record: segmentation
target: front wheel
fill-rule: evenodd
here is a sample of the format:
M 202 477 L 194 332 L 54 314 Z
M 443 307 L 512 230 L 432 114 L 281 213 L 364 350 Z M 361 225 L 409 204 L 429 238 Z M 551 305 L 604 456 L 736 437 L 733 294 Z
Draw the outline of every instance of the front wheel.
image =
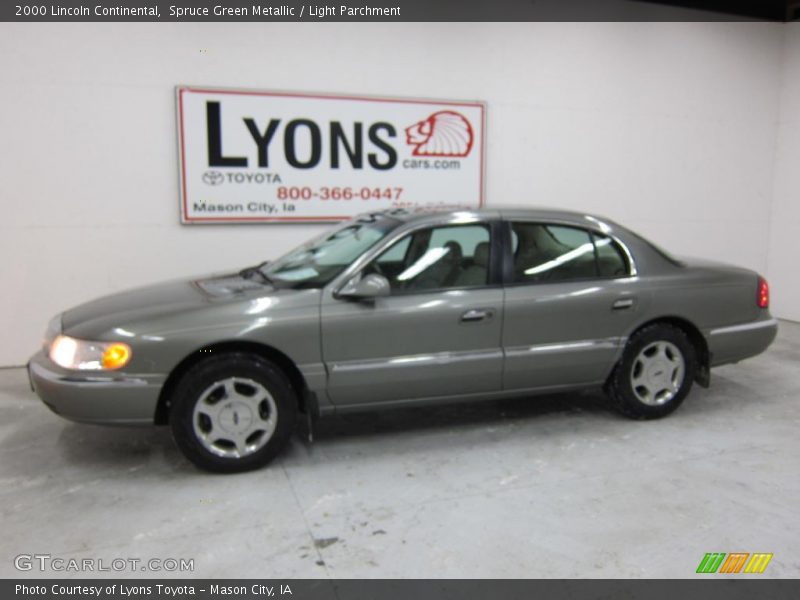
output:
M 240 353 L 226 353 L 200 362 L 187 371 L 176 386 L 170 416 L 170 423 L 175 441 L 186 457 L 199 467 L 211 471 L 228 473 L 245 471 L 261 467 L 274 458 L 287 443 L 293 430 L 297 407 L 296 396 L 289 381 L 278 367 L 259 356 Z
M 613 372 L 609 382 L 609 394 L 616 408 L 626 416 L 636 419 L 651 419 L 666 416 L 678 408 L 691 389 L 696 369 L 696 353 L 694 347 L 682 329 L 666 324 L 653 324 L 638 331 L 629 339 L 620 361 Z

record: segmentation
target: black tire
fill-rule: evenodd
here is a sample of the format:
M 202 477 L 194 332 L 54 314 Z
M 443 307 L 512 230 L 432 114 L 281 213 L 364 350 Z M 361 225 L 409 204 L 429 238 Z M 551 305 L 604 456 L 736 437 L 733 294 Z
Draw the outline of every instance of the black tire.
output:
M 297 395 L 285 374 L 273 363 L 257 355 L 245 353 L 232 352 L 210 357 L 194 365 L 182 376 L 173 393 L 169 420 L 175 442 L 186 457 L 199 468 L 214 472 L 225 473 L 241 472 L 260 468 L 272 460 L 286 446 L 294 428 L 297 410 Z M 249 380 L 263 386 L 273 400 L 277 419 L 274 429 L 264 445 L 250 454 L 238 457 L 217 455 L 205 446 L 195 431 L 195 407 L 210 387 L 230 379 Z
M 680 328 L 664 323 L 655 323 L 639 330 L 631 336 L 627 343 L 621 359 L 610 376 L 607 391 L 613 406 L 621 413 L 630 418 L 641 420 L 664 417 L 677 409 L 684 400 L 692 387 L 697 366 L 696 350 L 685 332 Z M 660 404 L 653 405 L 642 401 L 635 391 L 632 381 L 632 373 L 640 353 L 658 342 L 668 342 L 681 353 L 683 361 L 683 380 L 674 396 Z

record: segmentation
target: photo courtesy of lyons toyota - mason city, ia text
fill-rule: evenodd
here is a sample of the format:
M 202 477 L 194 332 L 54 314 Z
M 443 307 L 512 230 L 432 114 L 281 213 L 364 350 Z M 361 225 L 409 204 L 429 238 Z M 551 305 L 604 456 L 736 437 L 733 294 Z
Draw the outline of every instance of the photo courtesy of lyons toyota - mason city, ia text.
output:
M 396 208 L 417 209 L 473 209 L 483 206 L 486 104 L 478 101 L 436 100 L 293 93 L 276 91 L 213 89 L 180 86 L 176 89 L 177 101 L 182 221 L 186 223 L 277 222 L 320 222 L 344 220 L 360 213 Z

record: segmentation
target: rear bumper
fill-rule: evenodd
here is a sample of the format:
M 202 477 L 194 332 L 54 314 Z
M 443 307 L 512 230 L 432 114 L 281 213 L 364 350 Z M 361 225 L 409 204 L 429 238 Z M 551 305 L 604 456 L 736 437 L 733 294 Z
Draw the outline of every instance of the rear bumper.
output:
M 79 372 L 62 369 L 40 351 L 28 362 L 28 373 L 33 390 L 54 413 L 73 421 L 102 424 L 153 424 L 156 406 L 164 380 L 162 375 L 129 375 L 116 373 L 112 374 L 100 372 Z
M 777 334 L 778 326 L 777 320 L 772 318 L 747 323 L 713 329 L 708 332 L 707 338 L 711 355 L 711 367 L 738 361 L 757 355 L 765 351 L 774 340 Z

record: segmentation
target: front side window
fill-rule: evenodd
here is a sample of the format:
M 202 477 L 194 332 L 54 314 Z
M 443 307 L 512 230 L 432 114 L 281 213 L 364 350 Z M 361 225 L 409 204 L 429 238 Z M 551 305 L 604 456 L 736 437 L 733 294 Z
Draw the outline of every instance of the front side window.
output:
M 386 236 L 400 222 L 388 219 L 354 220 L 332 232 L 312 240 L 264 267 L 263 272 L 276 286 L 297 288 L 322 287 L 336 277 L 356 259 Z
M 365 270 L 365 274 L 376 273 L 384 276 L 389 280 L 393 294 L 482 286 L 488 283 L 490 244 L 490 231 L 487 224 L 470 224 L 428 228 L 411 233 L 397 241 L 372 262 Z
M 627 275 L 627 264 L 619 249 L 611 238 L 579 228 L 567 226 L 520 222 L 512 224 L 513 282 L 517 283 L 552 282 L 587 279 L 599 277 L 618 277 Z

